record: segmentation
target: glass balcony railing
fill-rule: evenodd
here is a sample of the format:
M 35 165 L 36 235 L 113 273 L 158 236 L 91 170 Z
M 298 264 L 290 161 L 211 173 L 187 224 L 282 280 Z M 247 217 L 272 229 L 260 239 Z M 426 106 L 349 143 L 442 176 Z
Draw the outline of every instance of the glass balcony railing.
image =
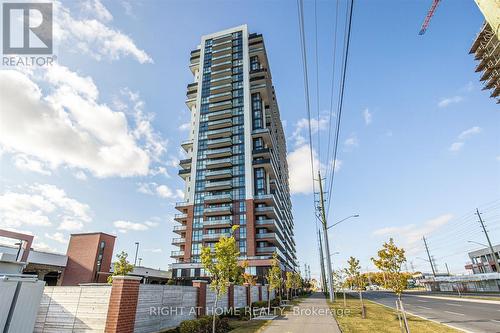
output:
M 181 244 L 185 243 L 186 239 L 184 238 L 173 238 L 172 240 L 172 244 Z
M 172 251 L 171 253 L 171 257 L 180 257 L 184 256 L 184 251 Z

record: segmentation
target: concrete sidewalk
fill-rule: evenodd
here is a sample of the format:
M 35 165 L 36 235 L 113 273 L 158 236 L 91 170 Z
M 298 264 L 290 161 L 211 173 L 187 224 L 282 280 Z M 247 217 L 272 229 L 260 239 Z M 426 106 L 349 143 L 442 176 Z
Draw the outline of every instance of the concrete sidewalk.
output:
M 335 319 L 331 313 L 323 294 L 315 293 L 310 297 L 306 298 L 305 297 L 299 305 L 293 308 L 283 317 L 274 320 L 264 328 L 263 333 L 339 333 L 341 332 Z

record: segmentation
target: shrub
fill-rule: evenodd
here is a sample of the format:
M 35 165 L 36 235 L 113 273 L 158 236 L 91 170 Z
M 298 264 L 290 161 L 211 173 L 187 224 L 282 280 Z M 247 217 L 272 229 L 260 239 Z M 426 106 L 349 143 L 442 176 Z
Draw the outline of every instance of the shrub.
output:
M 179 328 L 180 333 L 212 333 L 212 316 L 204 316 L 197 319 L 191 320 L 187 320 L 182 322 Z M 227 318 L 222 318 L 216 317 L 216 333 L 226 333 L 230 331 L 229 322 Z

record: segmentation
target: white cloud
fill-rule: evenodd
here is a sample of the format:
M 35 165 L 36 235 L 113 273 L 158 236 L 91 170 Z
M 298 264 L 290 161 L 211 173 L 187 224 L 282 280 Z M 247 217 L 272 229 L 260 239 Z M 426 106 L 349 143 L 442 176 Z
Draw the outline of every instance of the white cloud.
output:
M 465 144 L 464 141 L 469 138 L 482 132 L 481 128 L 477 126 L 475 126 L 461 132 L 458 136 L 458 141 L 455 142 L 450 145 L 449 150 L 453 152 L 457 152 L 461 150 Z
M 464 144 L 463 142 L 455 142 L 450 145 L 449 150 L 453 152 L 457 152 L 461 150 Z
M 372 235 L 379 236 L 386 236 L 391 237 L 402 242 L 402 246 L 411 254 L 415 254 L 420 248 L 421 250 L 420 242 L 422 242 L 422 237 L 428 236 L 443 226 L 450 222 L 454 215 L 447 213 L 426 221 L 418 225 L 412 224 L 402 226 L 388 227 L 381 228 L 374 231 Z
M 309 120 L 306 118 L 300 118 L 295 125 L 295 129 L 291 137 L 297 147 L 302 145 L 307 142 L 304 132 L 307 133 L 309 129 Z M 319 132 L 328 128 L 329 120 L 329 115 L 324 115 L 319 118 L 311 118 L 311 132 L 313 135 Z
M 366 125 L 367 125 L 371 124 L 372 120 L 373 116 L 372 118 L 372 113 L 370 113 L 368 108 L 366 108 L 363 112 L 363 117 Z
M 46 167 L 43 162 L 40 161 L 36 159 L 31 158 L 23 154 L 19 154 L 14 156 L 14 163 L 15 165 L 19 170 L 28 171 L 39 173 L 45 175 L 51 175 L 50 171 L 46 169 Z
M 152 59 L 145 51 L 138 48 L 130 37 L 115 29 L 105 24 L 112 19 L 112 15 L 107 10 L 100 1 L 87 1 L 88 5 L 82 9 L 91 8 L 95 18 L 91 18 L 76 19 L 72 14 L 68 8 L 63 6 L 60 1 L 55 1 L 55 14 L 53 31 L 56 42 L 70 51 L 87 54 L 97 60 L 105 58 L 111 60 L 117 60 L 124 56 L 131 56 L 141 63 L 153 63 Z M 85 14 L 90 14 L 87 10 Z
M 17 228 L 24 225 L 41 226 L 51 226 L 55 223 L 60 223 L 60 226 L 70 221 L 81 226 L 91 221 L 89 206 L 67 196 L 65 191 L 53 185 L 47 184 L 33 184 L 25 187 L 16 191 L 8 190 L 0 196 L 0 226 L 3 228 Z
M 153 223 L 136 223 L 128 221 L 120 220 L 118 220 L 113 222 L 114 227 L 116 227 L 120 233 L 125 233 L 128 231 L 143 231 L 147 230 L 151 227 L 153 227 L 157 225 Z
M 288 160 L 289 172 L 290 190 L 291 194 L 308 194 L 313 192 L 313 184 L 310 157 L 310 150 L 309 145 L 305 144 L 296 149 L 296 150 L 288 154 L 287 158 Z M 316 170 L 319 165 L 316 152 L 313 150 L 313 157 L 314 169 Z
M 83 181 L 87 180 L 87 175 L 82 171 L 80 170 L 78 171 L 74 174 L 75 178 L 76 178 Z
M 112 20 L 113 18 L 112 14 L 108 11 L 106 7 L 98 0 L 86 0 L 88 1 L 84 1 L 81 5 L 83 13 L 84 12 L 90 15 L 91 16 L 95 15 L 97 19 L 104 22 L 108 22 Z
M 35 238 L 32 246 L 34 250 L 45 252 L 57 253 L 58 251 L 54 248 L 50 246 L 43 242 L 38 241 L 36 237 Z
M 476 126 L 474 126 L 460 133 L 458 137 L 461 140 L 463 140 L 468 138 L 474 135 L 478 134 L 482 132 L 482 130 L 480 127 Z
M 186 131 L 190 129 L 191 127 L 191 123 L 189 122 L 185 122 L 187 123 L 184 123 L 179 126 L 179 130 L 182 131 Z
M 455 104 L 461 102 L 463 99 L 463 97 L 459 96 L 454 96 L 452 97 L 446 98 L 442 98 L 438 103 L 438 107 L 443 108 L 444 108 L 452 104 Z
M 33 160 L 43 161 L 51 169 L 55 169 L 62 165 L 87 170 L 97 177 L 147 175 L 153 162 L 160 162 L 160 158 L 165 150 L 166 143 L 151 127 L 152 116 L 145 114 L 142 110 L 144 104 L 135 93 L 127 92 L 134 104 L 132 112 L 136 125 L 131 131 L 125 113 L 111 110 L 108 106 L 97 101 L 98 91 L 91 78 L 83 77 L 61 66 L 55 65 L 44 71 L 41 75 L 27 74 L 12 70 L 0 71 L 0 97 L 2 101 L 0 129 L 0 145 L 8 152 L 23 154 Z M 39 86 L 31 79 L 45 79 L 49 83 L 50 93 L 44 96 Z
M 62 244 L 66 244 L 68 243 L 68 239 L 64 237 L 64 234 L 60 232 L 56 232 L 52 234 L 46 233 L 45 232 L 45 237 L 48 239 L 50 239 L 58 242 Z
M 350 150 L 351 149 L 359 146 L 359 141 L 356 135 L 355 134 L 351 134 L 344 142 L 344 147 L 346 150 Z
M 500 161 L 500 156 L 499 154 L 496 158 L 497 161 Z
M 180 190 L 173 190 L 166 185 L 162 184 L 161 185 L 154 182 L 148 183 L 137 183 L 138 187 L 137 190 L 141 193 L 152 195 L 156 195 L 162 198 L 171 199 L 178 199 L 183 197 L 184 193 Z

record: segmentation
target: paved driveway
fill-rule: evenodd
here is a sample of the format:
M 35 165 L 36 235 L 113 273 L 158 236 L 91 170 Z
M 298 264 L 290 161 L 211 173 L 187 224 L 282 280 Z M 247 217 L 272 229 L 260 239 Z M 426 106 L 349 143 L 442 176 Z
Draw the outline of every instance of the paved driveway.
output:
M 276 319 L 266 326 L 263 332 L 268 333 L 339 333 L 341 332 L 337 324 L 330 311 L 323 294 L 318 293 L 314 293 L 311 297 L 303 299 L 301 303 L 286 314 L 285 318 Z

